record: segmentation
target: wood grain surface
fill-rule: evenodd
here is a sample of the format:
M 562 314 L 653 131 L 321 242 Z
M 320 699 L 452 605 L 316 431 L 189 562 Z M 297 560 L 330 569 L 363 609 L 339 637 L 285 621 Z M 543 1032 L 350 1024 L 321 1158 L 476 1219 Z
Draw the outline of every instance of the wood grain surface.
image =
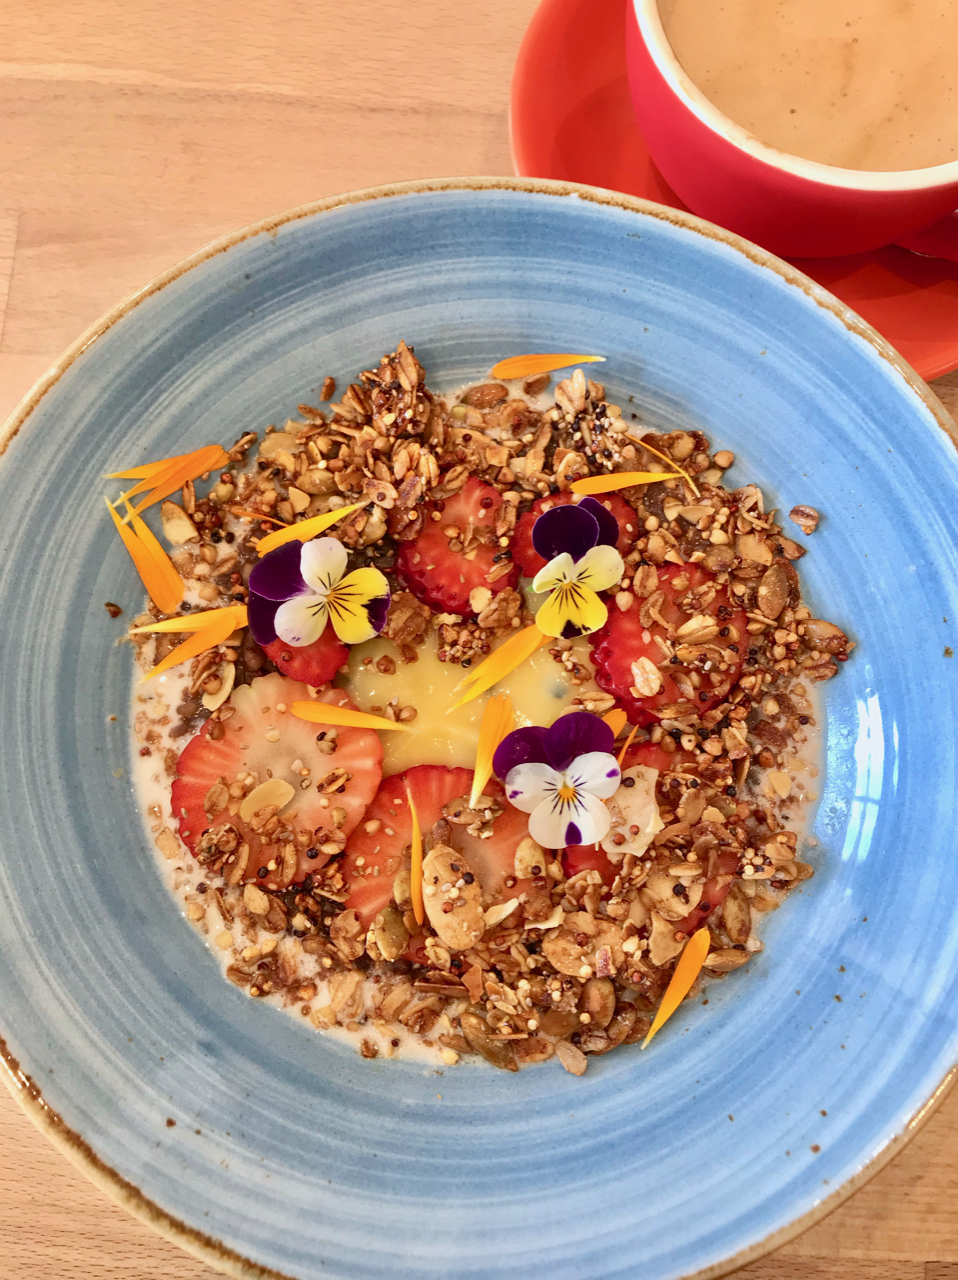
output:
M 81 329 L 149 278 L 214 237 L 269 214 L 336 192 L 414 177 L 511 173 L 507 125 L 508 84 L 516 51 L 535 0 L 310 0 L 53 0 L 0 0 L 0 422 Z M 0 1280 L 212 1280 L 215 1271 L 158 1237 L 103 1196 L 38 1133 L 5 1090 L 0 1089 Z M 776 1253 L 735 1273 L 739 1280 L 958 1280 L 958 1090 L 903 1153 L 838 1211 Z M 958 374 L 934 384 L 951 410 L 958 406 Z

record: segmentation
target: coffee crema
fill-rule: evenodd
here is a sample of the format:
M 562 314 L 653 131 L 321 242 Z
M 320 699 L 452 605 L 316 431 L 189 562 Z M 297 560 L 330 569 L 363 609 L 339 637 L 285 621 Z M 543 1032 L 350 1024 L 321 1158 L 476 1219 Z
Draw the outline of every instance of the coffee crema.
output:
M 721 112 L 767 145 L 803 158 L 843 168 L 876 171 L 897 171 L 929 167 L 958 159 L 958 92 L 954 68 L 958 57 L 958 0 L 658 0 L 666 35 L 677 59 L 691 80 Z

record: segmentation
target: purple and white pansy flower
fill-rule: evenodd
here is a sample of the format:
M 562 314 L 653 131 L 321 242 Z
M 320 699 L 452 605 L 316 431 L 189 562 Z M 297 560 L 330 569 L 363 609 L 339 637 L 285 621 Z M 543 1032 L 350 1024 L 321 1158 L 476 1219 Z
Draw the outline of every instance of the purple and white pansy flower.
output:
M 250 629 L 257 644 L 266 645 L 278 638 L 292 647 L 304 647 L 318 640 L 329 622 L 341 641 L 351 645 L 363 642 L 382 632 L 390 604 L 389 582 L 377 568 L 362 567 L 347 573 L 348 553 L 341 542 L 330 536 L 303 543 L 291 540 L 266 554 L 250 572 L 248 611 Z
M 610 727 L 590 712 L 574 712 L 559 718 L 549 729 L 529 725 L 507 735 L 497 749 L 493 761 L 496 774 L 503 780 L 508 801 L 515 807 L 529 814 L 529 833 L 542 847 L 556 849 L 601 841 L 609 831 L 611 819 L 605 801 L 615 793 L 620 783 L 620 768 L 612 751 L 614 735 Z
M 532 539 L 536 552 L 548 562 L 533 579 L 533 591 L 551 593 L 536 615 L 535 624 L 546 635 L 571 638 L 598 630 L 606 622 L 608 610 L 596 592 L 608 589 L 621 580 L 625 564 L 615 546 L 620 533 L 615 517 L 595 498 L 585 497 L 579 503 L 554 507 L 540 515 L 533 526 Z

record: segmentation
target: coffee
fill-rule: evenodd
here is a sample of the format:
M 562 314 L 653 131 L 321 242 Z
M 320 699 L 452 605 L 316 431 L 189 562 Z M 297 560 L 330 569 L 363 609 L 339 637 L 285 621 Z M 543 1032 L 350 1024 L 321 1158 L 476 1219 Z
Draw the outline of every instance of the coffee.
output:
M 958 57 L 958 0 L 658 0 L 664 28 L 675 55 L 691 80 L 722 113 L 770 146 L 807 159 L 844 168 L 877 171 L 910 170 L 958 160 L 958 92 L 954 68 Z

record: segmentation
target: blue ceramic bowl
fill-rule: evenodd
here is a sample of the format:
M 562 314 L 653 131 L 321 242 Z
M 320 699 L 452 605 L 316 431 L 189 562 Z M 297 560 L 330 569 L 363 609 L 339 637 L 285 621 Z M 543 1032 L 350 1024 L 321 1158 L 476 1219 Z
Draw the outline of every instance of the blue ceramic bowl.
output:
M 954 855 L 954 806 L 958 591 L 958 461 L 950 423 L 938 402 L 871 329 L 787 265 L 687 215 L 609 193 L 526 180 L 419 183 L 327 201 L 232 235 L 154 282 L 86 335 L 27 399 L 7 429 L 0 476 L 2 678 L 0 756 L 0 1032 L 8 1079 L 36 1119 L 111 1192 L 172 1237 L 237 1275 L 354 1280 L 525 1280 L 536 1272 L 561 1280 L 710 1275 L 757 1255 L 830 1208 L 905 1139 L 958 1058 L 958 860 Z M 610 397 L 656 426 L 696 425 L 737 455 L 735 479 L 757 479 L 780 508 L 810 502 L 825 514 L 803 566 L 811 604 L 857 638 L 854 655 L 826 690 L 829 750 L 816 829 L 822 847 L 815 878 L 769 921 L 764 955 L 680 1013 L 649 1051 L 613 1052 L 577 1080 L 554 1063 L 515 1076 L 472 1064 L 445 1071 L 371 1061 L 232 989 L 161 885 L 129 787 L 131 657 L 102 602 L 138 609 L 141 590 L 102 507 L 102 473 L 285 420 L 330 371 L 343 382 L 405 336 L 439 387 L 482 376 L 497 357 L 529 350 L 603 351 Z

